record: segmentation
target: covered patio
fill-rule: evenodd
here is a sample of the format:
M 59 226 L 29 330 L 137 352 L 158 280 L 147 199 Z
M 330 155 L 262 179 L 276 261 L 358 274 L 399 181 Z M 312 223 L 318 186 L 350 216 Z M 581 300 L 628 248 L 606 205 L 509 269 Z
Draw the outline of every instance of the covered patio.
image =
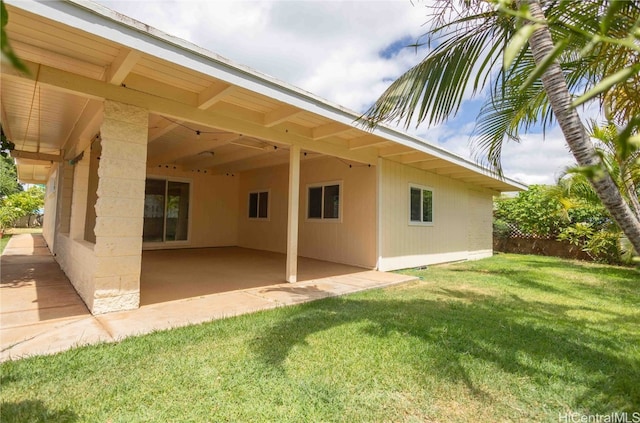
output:
M 46 184 L 44 236 L 47 246 L 92 314 L 96 315 L 214 294 L 230 288 L 248 290 L 279 282 L 310 284 L 337 277 L 360 281 L 353 275 L 385 275 L 357 268 L 389 270 L 491 256 L 491 224 L 492 196 L 502 191 L 525 189 L 520 183 L 496 177 L 492 172 L 429 142 L 385 126 L 368 127 L 359 120 L 359 114 L 164 33 L 97 4 L 78 2 L 24 2 L 6 1 L 10 19 L 5 31 L 29 72 L 2 66 L 2 130 L 15 145 L 12 152 L 21 182 Z M 305 288 L 297 284 L 290 292 Z
M 107 342 L 117 342 L 127 337 L 300 303 L 402 283 L 413 280 L 410 276 L 374 271 L 308 259 L 300 259 L 301 276 L 305 279 L 295 284 L 277 283 L 274 273 L 281 276 L 285 255 L 238 248 L 213 248 L 172 251 L 148 251 L 144 253 L 142 279 L 142 304 L 140 308 L 95 316 L 91 314 L 45 246 L 41 234 L 14 235 L 1 257 L 2 272 L 0 286 L 0 361 L 17 359 L 25 356 L 51 354 L 79 346 Z
M 238 247 L 218 247 L 208 248 L 143 251 L 141 279 L 141 306 L 182 299 L 226 292 L 272 286 L 284 283 L 283 276 L 286 260 L 286 254 Z M 365 280 L 376 274 L 381 278 L 382 273 L 336 263 L 301 257 L 298 257 L 298 282 L 321 283 L 330 280 L 334 281 L 352 279 L 352 283 L 359 278 Z

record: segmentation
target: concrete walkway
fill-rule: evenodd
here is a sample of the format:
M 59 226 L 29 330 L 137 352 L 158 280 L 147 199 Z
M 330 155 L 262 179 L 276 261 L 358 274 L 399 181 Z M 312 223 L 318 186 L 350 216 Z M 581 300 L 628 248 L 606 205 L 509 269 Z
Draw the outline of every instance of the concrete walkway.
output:
M 50 253 L 41 235 L 37 234 L 13 235 L 0 259 L 0 361 L 11 360 L 33 355 L 52 354 L 78 346 L 106 342 L 116 342 L 127 337 L 248 313 L 407 282 L 416 279 L 409 276 L 365 270 L 359 272 L 289 284 L 280 284 L 226 292 L 146 305 L 135 310 L 92 316 Z

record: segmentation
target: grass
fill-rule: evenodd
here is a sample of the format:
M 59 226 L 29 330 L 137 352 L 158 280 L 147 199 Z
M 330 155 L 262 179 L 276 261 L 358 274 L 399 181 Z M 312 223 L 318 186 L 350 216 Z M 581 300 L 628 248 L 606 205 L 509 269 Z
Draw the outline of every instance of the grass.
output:
M 31 233 L 42 233 L 42 228 L 8 228 L 0 239 L 0 254 L 2 254 L 8 242 L 12 235 Z
M 2 237 L 0 239 L 0 254 L 2 254 L 12 235 L 7 233 L 3 233 Z
M 213 421 L 406 421 L 557 421 L 561 413 L 602 414 L 640 411 L 640 275 L 637 270 L 532 256 L 500 255 L 495 258 L 410 272 L 423 280 L 401 286 L 268 311 L 124 340 L 119 343 L 79 348 L 53 356 L 31 358 L 1 364 L 2 375 L 0 421 L 122 422 Z

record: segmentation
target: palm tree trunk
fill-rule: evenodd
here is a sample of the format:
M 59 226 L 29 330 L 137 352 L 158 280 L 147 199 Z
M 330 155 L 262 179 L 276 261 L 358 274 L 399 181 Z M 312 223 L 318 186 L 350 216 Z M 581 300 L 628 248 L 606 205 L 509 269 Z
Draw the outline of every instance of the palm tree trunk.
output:
M 545 71 L 541 77 L 543 85 L 551 105 L 553 112 L 564 135 L 566 141 L 579 166 L 592 166 L 600 164 L 600 160 L 575 108 L 571 106 L 571 96 L 559 63 L 555 60 Z M 635 248 L 636 252 L 640 254 L 640 222 L 633 213 L 628 205 L 624 200 L 619 189 L 609 174 L 605 172 L 604 177 L 589 178 L 600 200 Z M 537 65 L 551 52 L 554 46 L 548 26 L 542 26 L 535 31 L 529 40 L 529 45 L 535 61 Z M 545 18 L 538 0 L 519 0 L 517 4 L 528 3 L 532 17 L 541 20 Z

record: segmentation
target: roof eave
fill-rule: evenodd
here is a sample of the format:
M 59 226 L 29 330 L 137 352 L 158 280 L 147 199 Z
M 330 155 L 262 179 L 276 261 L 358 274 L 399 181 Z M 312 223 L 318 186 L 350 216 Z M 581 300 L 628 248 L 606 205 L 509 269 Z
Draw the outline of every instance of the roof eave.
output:
M 360 114 L 248 67 L 240 65 L 185 40 L 170 35 L 94 2 L 83 0 L 67 0 L 60 2 L 37 0 L 30 2 L 7 0 L 8 4 L 41 16 L 114 41 L 132 49 L 138 50 L 173 63 L 240 87 L 269 97 L 301 109 L 359 129 L 366 130 L 363 125 L 357 123 Z M 494 179 L 504 185 L 504 191 L 518 191 L 527 189 L 526 185 L 512 179 L 501 177 L 479 165 L 424 140 L 385 125 L 379 125 L 368 132 L 388 140 L 428 154 L 474 172 Z

